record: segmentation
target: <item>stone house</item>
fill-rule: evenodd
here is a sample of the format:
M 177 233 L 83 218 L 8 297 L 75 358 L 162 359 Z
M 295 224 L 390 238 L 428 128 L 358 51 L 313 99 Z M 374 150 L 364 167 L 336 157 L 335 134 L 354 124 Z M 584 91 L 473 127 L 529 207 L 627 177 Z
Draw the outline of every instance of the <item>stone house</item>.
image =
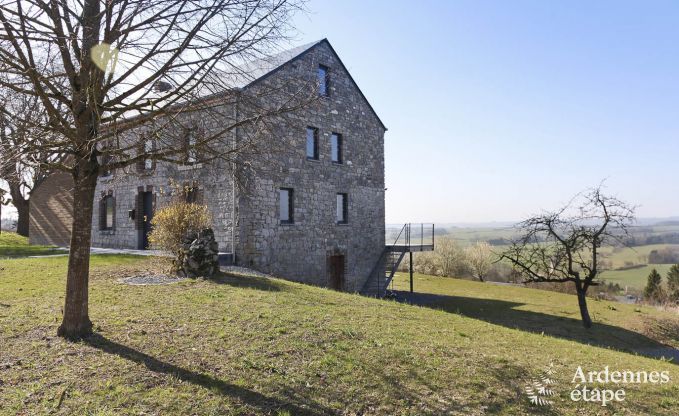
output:
M 360 291 L 383 257 L 385 244 L 385 216 L 384 139 L 385 127 L 328 41 L 324 39 L 280 54 L 252 69 L 247 79 L 239 80 L 238 88 L 256 93 L 258 88 L 281 84 L 296 78 L 313 78 L 320 97 L 312 107 L 297 109 L 286 117 L 286 122 L 273 128 L 276 133 L 269 138 L 278 150 L 251 164 L 255 167 L 236 181 L 235 172 L 222 162 L 202 163 L 199 155 L 192 152 L 192 138 L 187 136 L 185 165 L 144 160 L 129 169 L 107 173 L 98 180 L 93 221 L 92 245 L 98 247 L 144 249 L 148 246 L 147 237 L 154 211 L 168 201 L 171 183 L 188 185 L 187 198 L 206 204 L 212 216 L 213 226 L 223 259 L 292 280 L 349 291 Z M 49 204 L 32 201 L 31 242 L 64 244 L 61 232 L 50 226 Z M 41 189 L 42 199 L 49 202 L 69 184 Z

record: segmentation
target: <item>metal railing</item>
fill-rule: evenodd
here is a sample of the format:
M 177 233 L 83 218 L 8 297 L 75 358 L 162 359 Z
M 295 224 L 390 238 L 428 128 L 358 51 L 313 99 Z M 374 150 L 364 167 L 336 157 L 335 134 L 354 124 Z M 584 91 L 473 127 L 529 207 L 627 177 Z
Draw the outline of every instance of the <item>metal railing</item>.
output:
M 385 229 L 385 241 L 388 242 L 393 241 L 392 244 L 387 243 L 387 245 L 394 246 L 415 247 L 419 246 L 420 248 L 425 247 L 434 246 L 435 234 L 435 225 L 432 223 L 407 223 L 397 228 L 388 226 Z

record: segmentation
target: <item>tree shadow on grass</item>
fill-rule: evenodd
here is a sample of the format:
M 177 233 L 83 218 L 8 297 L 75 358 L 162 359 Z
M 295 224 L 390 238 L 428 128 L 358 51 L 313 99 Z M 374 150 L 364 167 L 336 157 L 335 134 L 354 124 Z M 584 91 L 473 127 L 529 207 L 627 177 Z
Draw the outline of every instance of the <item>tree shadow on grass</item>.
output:
M 284 392 L 290 397 L 283 400 L 267 396 L 227 382 L 207 374 L 195 372 L 160 360 L 147 354 L 108 339 L 98 334 L 94 334 L 83 341 L 89 345 L 106 353 L 116 355 L 122 358 L 136 363 L 145 365 L 150 371 L 171 375 L 185 382 L 193 384 L 232 398 L 238 403 L 258 410 L 266 414 L 272 414 L 282 411 L 287 411 L 291 414 L 313 416 L 333 414 L 338 413 L 331 409 L 323 407 L 317 403 L 298 397 L 291 391 Z
M 239 288 L 245 288 L 266 291 L 289 291 L 290 286 L 276 280 L 267 277 L 249 276 L 225 273 L 226 272 L 220 272 L 210 279 L 211 282 L 218 284 L 222 284 Z
M 591 329 L 585 329 L 579 319 L 575 319 L 519 309 L 523 303 L 489 299 L 483 299 L 467 297 L 397 291 L 397 299 L 403 302 L 459 314 L 467 317 L 518 330 L 552 336 L 595 346 L 636 353 L 656 358 L 662 358 L 649 352 L 655 350 L 669 351 L 665 354 L 666 359 L 674 357 L 674 363 L 679 364 L 676 358 L 678 351 L 642 334 L 615 326 L 595 322 Z

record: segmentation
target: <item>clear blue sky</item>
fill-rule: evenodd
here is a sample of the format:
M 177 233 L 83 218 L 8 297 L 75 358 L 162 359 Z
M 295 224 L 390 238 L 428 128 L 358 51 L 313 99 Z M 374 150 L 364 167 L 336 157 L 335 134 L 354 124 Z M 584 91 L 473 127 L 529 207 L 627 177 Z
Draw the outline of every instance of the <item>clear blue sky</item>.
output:
M 637 206 L 639 217 L 679 216 L 679 2 L 643 1 L 403 1 L 309 1 L 309 15 L 297 17 L 298 44 L 327 37 L 389 129 L 386 138 L 387 221 L 475 222 L 517 220 L 542 209 L 556 208 L 577 192 L 606 178 L 609 192 Z

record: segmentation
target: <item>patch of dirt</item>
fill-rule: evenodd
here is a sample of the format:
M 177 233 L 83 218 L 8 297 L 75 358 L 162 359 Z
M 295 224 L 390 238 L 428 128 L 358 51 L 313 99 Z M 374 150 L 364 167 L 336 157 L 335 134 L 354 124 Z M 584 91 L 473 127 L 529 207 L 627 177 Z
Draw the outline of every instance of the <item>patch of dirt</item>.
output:
M 162 285 L 175 283 L 189 279 L 163 274 L 150 274 L 148 275 L 141 275 L 128 277 L 120 279 L 119 280 L 120 283 L 131 285 Z

